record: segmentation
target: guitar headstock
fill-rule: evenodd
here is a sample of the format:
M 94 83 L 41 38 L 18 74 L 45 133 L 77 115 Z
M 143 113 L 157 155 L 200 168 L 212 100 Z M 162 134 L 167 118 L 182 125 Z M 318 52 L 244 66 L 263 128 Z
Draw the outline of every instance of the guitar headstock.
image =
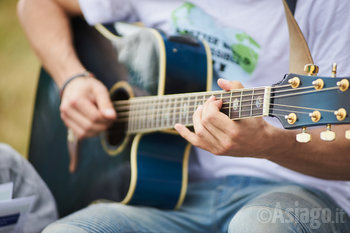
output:
M 285 129 L 303 128 L 302 133 L 297 135 L 297 141 L 302 142 L 307 142 L 311 140 L 310 135 L 306 133 L 306 127 L 322 125 L 327 125 L 327 130 L 321 133 L 321 139 L 328 141 L 333 141 L 336 135 L 331 130 L 331 124 L 350 124 L 350 78 L 335 78 L 336 66 L 333 65 L 332 77 L 318 77 L 310 74 L 318 70 L 317 66 L 312 65 L 307 67 L 310 75 L 289 74 L 279 83 L 273 86 L 271 92 L 270 115 L 279 119 Z M 345 137 L 350 140 L 350 131 L 347 131 Z

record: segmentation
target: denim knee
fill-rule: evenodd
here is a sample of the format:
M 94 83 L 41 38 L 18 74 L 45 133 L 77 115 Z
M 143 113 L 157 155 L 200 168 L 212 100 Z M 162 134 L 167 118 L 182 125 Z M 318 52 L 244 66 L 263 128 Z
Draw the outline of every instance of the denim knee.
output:
M 87 233 L 89 232 L 79 227 L 62 223 L 53 223 L 46 227 L 42 232 L 43 233 L 63 233 L 61 232 L 68 233 Z
M 105 233 L 122 232 L 126 231 L 128 232 L 132 232 L 128 227 L 129 225 L 133 226 L 129 222 L 133 219 L 128 219 L 127 214 L 123 210 L 125 206 L 120 204 L 114 204 L 100 203 L 98 204 L 94 204 L 89 206 L 70 215 L 65 217 L 50 225 L 44 229 L 43 233 L 54 233 L 58 232 L 73 233 L 94 233 L 107 232 Z
M 278 233 L 285 232 L 283 233 L 295 232 L 308 232 L 304 228 L 299 222 L 294 220 L 294 216 L 285 210 L 272 207 L 249 205 L 251 206 L 244 207 L 236 213 L 236 214 L 231 220 L 229 226 L 228 233 L 249 233 L 253 232 L 266 233 Z
M 327 232 L 347 232 L 343 229 L 349 229 L 349 219 L 345 212 L 332 201 L 328 196 L 323 194 L 318 191 L 296 185 L 285 186 L 279 187 L 259 196 L 240 209 L 230 221 L 229 228 L 229 233 L 237 232 L 241 233 L 248 232 L 267 232 L 271 233 L 278 232 L 316 232 L 320 233 Z

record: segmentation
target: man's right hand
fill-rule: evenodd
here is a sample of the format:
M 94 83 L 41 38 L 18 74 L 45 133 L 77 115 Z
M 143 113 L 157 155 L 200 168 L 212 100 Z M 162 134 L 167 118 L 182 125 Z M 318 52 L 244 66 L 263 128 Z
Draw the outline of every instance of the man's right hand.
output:
M 79 139 L 95 136 L 102 131 L 106 130 L 112 123 L 116 119 L 117 115 L 113 107 L 113 105 L 110 99 L 107 88 L 97 79 L 89 77 L 81 77 L 73 80 L 67 85 L 63 93 L 60 107 L 61 117 L 67 127 L 73 130 L 75 136 Z

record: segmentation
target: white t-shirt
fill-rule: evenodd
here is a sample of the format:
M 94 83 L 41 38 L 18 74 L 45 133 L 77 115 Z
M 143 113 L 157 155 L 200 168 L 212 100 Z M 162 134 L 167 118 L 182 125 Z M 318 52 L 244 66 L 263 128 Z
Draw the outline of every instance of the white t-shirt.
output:
M 241 81 L 245 87 L 271 85 L 280 81 L 284 74 L 288 73 L 289 39 L 282 1 L 278 0 L 194 0 L 190 3 L 179 0 L 79 0 L 84 15 L 89 24 L 104 22 L 125 21 L 142 21 L 146 26 L 159 28 L 169 33 L 178 32 L 186 32 L 208 40 L 213 53 L 214 67 L 220 77 L 228 79 Z M 319 65 L 320 69 L 319 75 L 329 76 L 331 71 L 331 63 L 338 63 L 338 76 L 350 75 L 350 20 L 348 16 L 350 9 L 350 1 L 338 0 L 300 0 L 297 4 L 295 17 L 309 45 L 315 64 Z M 190 158 L 190 175 L 192 179 L 209 179 L 233 174 L 240 175 L 254 176 L 282 181 L 286 180 L 308 185 L 315 187 L 327 193 L 350 214 L 350 182 L 325 180 L 301 174 L 264 159 L 227 157 L 223 156 L 215 156 L 208 152 L 196 148 L 196 154 Z M 268 122 L 280 128 L 280 124 L 276 119 L 266 118 Z

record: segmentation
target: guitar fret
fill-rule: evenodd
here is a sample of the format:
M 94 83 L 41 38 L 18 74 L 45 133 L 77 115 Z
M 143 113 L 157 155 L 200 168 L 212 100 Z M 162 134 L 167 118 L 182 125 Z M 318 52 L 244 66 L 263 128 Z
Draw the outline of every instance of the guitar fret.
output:
M 182 123 L 182 117 L 183 103 L 183 95 L 181 98 L 180 106 L 180 110 L 179 123 L 183 124 Z
M 142 110 L 143 105 L 139 103 L 139 108 L 138 112 L 137 117 L 138 120 L 136 121 L 138 122 L 137 125 L 137 130 L 142 129 L 142 124 L 143 118 L 142 114 L 143 108 Z
M 252 116 L 264 115 L 263 114 L 263 104 L 264 94 L 265 90 L 260 90 L 256 92 L 254 96 L 253 108 L 253 112 Z
M 240 106 L 239 107 L 239 118 L 241 118 L 242 104 L 243 88 L 241 91 L 241 94 L 239 102 Z
M 198 107 L 197 104 L 198 106 L 197 100 L 198 102 L 198 97 L 196 94 L 195 99 L 194 105 L 194 109 L 193 113 L 197 108 Z
M 251 108 L 251 104 L 252 94 L 252 90 L 250 89 L 245 89 L 243 92 L 242 104 L 241 115 L 242 118 L 251 116 L 250 114 Z
M 136 104 L 133 104 L 135 103 L 131 104 L 130 108 L 130 112 L 129 123 L 128 128 L 129 132 L 133 132 L 134 126 L 134 113 L 133 115 L 134 109 L 134 105 Z
M 161 123 L 161 99 L 156 100 L 158 101 L 157 104 L 157 113 L 156 124 L 156 128 L 159 128 Z
M 146 111 L 145 113 L 146 109 L 146 108 L 145 104 L 142 104 L 141 102 L 142 109 L 143 107 L 142 112 L 141 127 L 140 129 L 144 129 L 145 127 L 145 126 L 146 120 L 145 122 L 146 118 Z
M 192 98 L 188 97 L 187 98 L 186 108 L 185 106 L 186 110 L 185 108 L 186 118 L 185 124 L 187 125 L 188 123 L 188 117 L 190 106 L 190 99 Z
M 145 117 L 144 124 L 144 128 L 146 129 L 148 128 L 149 114 L 148 115 L 149 105 L 147 103 L 143 102 L 144 107 L 145 105 L 144 113 Z
M 231 105 L 230 102 L 230 93 L 224 92 L 222 92 L 220 96 L 220 98 L 222 101 L 222 106 L 220 111 L 226 115 L 229 116 L 230 114 Z
M 253 114 L 253 109 L 254 95 L 254 89 L 253 87 L 251 98 L 250 114 L 251 117 Z
M 166 99 L 164 99 L 162 104 L 161 119 L 161 123 L 160 125 L 162 129 L 165 125 L 163 124 L 165 124 L 164 122 L 166 119 L 167 109 L 165 107 Z
M 167 103 L 167 116 L 166 123 L 166 127 L 171 127 L 170 124 L 170 119 L 171 113 L 170 115 L 171 107 L 171 100 L 172 99 L 168 98 Z
M 139 108 L 139 103 L 137 103 L 136 106 L 136 111 L 135 109 L 136 114 L 135 115 L 135 129 L 133 130 L 138 131 L 136 130 L 141 127 L 139 127 L 140 122 L 140 118 L 139 114 L 140 115 L 139 113 L 140 109 L 139 111 L 140 106 Z
M 232 101 L 232 92 L 233 94 L 232 90 L 230 93 L 229 102 L 229 112 L 228 116 L 231 120 L 231 115 Z
M 176 120 L 176 111 L 177 103 L 177 99 L 175 96 L 174 101 L 173 116 L 173 124 L 171 125 L 175 125 L 177 123 Z
M 156 103 L 154 102 L 157 100 L 155 100 L 153 101 L 152 102 L 152 119 L 153 117 L 152 124 L 152 128 L 155 128 L 156 120 Z
M 196 110 L 197 95 L 193 95 L 195 96 L 191 96 L 190 100 L 189 115 L 189 124 L 192 124 L 193 123 L 192 118 L 193 120 L 193 115 Z
M 132 107 L 133 105 L 131 101 L 129 109 L 129 115 L 127 123 L 127 132 L 131 132 L 131 125 L 132 111 Z
M 151 129 L 152 127 L 153 114 L 152 113 L 152 109 L 148 104 L 147 109 L 147 129 Z M 151 102 L 151 106 L 153 107 L 153 102 Z

